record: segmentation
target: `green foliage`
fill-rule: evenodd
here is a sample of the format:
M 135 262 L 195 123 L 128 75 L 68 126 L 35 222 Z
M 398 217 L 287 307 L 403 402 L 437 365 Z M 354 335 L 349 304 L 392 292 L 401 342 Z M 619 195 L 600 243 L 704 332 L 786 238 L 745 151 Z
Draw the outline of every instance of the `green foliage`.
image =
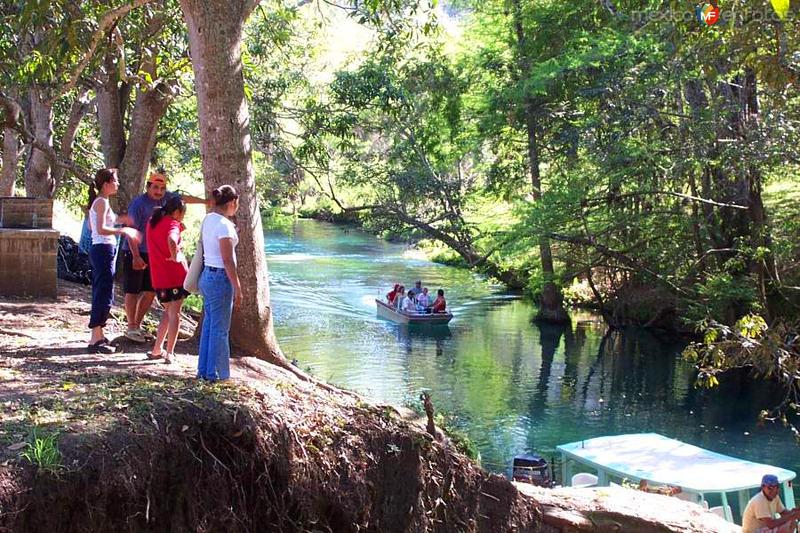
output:
M 731 327 L 709 319 L 700 325 L 700 330 L 704 335 L 703 341 L 689 344 L 684 352 L 684 357 L 698 367 L 697 386 L 715 387 L 724 373 L 736 368 L 750 368 L 757 377 L 771 381 L 776 384 L 781 392 L 772 409 L 763 411 L 759 416 L 762 421 L 778 421 L 791 430 L 800 442 L 800 338 L 797 334 L 799 324 L 780 321 L 769 325 L 761 315 L 751 314 L 742 317 Z
M 35 428 L 31 435 L 30 441 L 25 449 L 20 456 L 39 468 L 39 470 L 54 474 L 61 470 L 63 458 L 58 446 L 58 433 L 53 433 L 43 436 L 37 435 Z
M 724 322 L 730 319 L 730 310 L 739 309 L 757 311 L 759 307 L 754 280 L 750 279 L 749 282 L 743 282 L 742 276 L 735 276 L 728 272 L 720 272 L 711 275 L 704 281 L 695 285 L 696 297 L 689 305 L 687 316 L 689 320 L 699 321 L 708 318 Z

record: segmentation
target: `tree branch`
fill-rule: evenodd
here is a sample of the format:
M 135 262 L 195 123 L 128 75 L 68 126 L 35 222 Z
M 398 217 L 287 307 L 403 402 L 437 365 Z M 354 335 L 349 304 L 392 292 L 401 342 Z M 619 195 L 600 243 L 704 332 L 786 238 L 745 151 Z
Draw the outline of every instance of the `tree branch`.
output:
M 547 236 L 554 240 L 593 248 L 603 255 L 613 258 L 628 266 L 633 268 L 638 271 L 644 272 L 663 283 L 677 293 L 688 297 L 687 291 L 664 278 L 655 272 L 622 253 L 595 242 L 589 238 L 565 235 L 554 233 L 548 233 Z
M 61 95 L 75 87 L 78 79 L 93 57 L 97 49 L 105 34 L 115 25 L 118 20 L 126 15 L 134 9 L 155 0 L 133 0 L 118 7 L 105 12 L 101 17 L 97 28 L 92 37 L 88 48 L 84 56 L 70 75 L 66 84 L 63 86 L 54 94 L 49 102 L 51 104 Z
M 78 179 L 87 184 L 91 184 L 92 182 L 89 172 L 70 159 L 61 157 L 53 147 L 35 137 L 28 127 L 25 121 L 25 114 L 21 112 L 21 108 L 18 103 L 0 91 L 0 107 L 4 109 L 5 119 L 0 125 L 0 127 L 8 127 L 17 131 L 26 143 L 44 153 L 50 161 L 52 165 L 66 169 L 73 173 Z
M 597 203 L 605 201 L 616 200 L 624 198 L 651 195 L 664 195 L 676 197 L 719 207 L 747 210 L 750 207 L 738 204 L 724 203 L 678 192 L 659 190 L 652 190 L 650 191 L 641 191 L 628 193 L 608 195 L 587 199 L 590 202 Z

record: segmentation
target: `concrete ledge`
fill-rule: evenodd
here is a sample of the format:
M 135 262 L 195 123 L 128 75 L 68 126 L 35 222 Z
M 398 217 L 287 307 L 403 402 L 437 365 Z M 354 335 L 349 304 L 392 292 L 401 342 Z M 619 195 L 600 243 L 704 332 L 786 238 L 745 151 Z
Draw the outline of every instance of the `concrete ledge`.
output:
M 57 259 L 59 231 L 50 229 L 20 229 L 0 228 L 0 295 L 47 297 L 55 298 L 57 294 Z

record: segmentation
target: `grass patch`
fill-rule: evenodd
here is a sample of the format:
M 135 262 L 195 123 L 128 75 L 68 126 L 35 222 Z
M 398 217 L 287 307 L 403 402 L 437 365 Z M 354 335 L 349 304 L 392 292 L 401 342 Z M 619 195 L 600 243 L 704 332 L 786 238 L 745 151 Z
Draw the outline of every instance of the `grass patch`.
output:
M 43 436 L 39 436 L 34 428 L 32 433 L 31 440 L 28 444 L 26 449 L 21 453 L 21 457 L 37 467 L 40 471 L 44 471 L 55 474 L 63 467 L 62 463 L 63 457 L 58 447 L 58 433 L 53 433 Z
M 103 375 L 81 372 L 72 372 L 44 385 L 39 391 L 35 401 L 13 400 L 0 403 L 0 459 L 17 457 L 25 459 L 45 470 L 54 470 L 61 461 L 57 446 L 58 435 L 77 434 L 99 434 L 121 426 L 131 428 L 153 428 L 152 417 L 158 406 L 173 406 L 178 409 L 185 402 L 210 409 L 220 405 L 235 405 L 241 398 L 240 388 L 229 384 L 200 382 L 184 378 L 125 374 Z

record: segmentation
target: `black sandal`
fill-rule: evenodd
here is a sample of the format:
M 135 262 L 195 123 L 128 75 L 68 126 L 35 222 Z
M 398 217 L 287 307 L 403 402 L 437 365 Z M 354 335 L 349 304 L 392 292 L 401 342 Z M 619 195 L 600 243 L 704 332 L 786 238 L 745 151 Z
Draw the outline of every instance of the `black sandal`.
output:
M 116 353 L 116 348 L 108 343 L 109 341 L 105 338 L 104 338 L 94 343 L 89 344 L 87 348 L 89 353 L 96 354 L 112 354 Z

